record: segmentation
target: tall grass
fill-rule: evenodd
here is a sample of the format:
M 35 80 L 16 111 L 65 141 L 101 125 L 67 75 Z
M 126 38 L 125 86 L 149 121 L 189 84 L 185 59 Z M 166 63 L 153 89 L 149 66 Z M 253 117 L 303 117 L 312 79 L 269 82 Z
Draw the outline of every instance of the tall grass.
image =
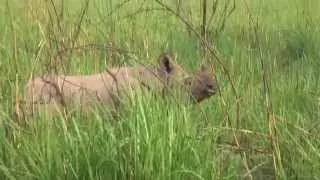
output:
M 3 15 L 0 20 L 2 29 L 0 45 L 0 179 L 247 179 L 320 179 L 320 143 L 319 139 L 320 99 L 320 54 L 317 48 L 320 44 L 318 1 L 263 0 L 259 1 L 237 1 L 235 10 L 227 20 L 222 32 L 214 34 L 211 38 L 224 58 L 223 62 L 232 78 L 240 99 L 236 99 L 227 76 L 217 62 L 215 67 L 221 89 L 221 96 L 216 96 L 198 105 L 194 105 L 178 102 L 174 97 L 163 99 L 147 95 L 137 95 L 123 111 L 122 118 L 118 120 L 110 119 L 101 107 L 89 116 L 76 112 L 67 117 L 62 114 L 52 117 L 43 112 L 31 119 L 30 124 L 24 125 L 16 119 L 23 119 L 23 114 L 17 110 L 16 103 L 23 99 L 25 84 L 32 74 L 39 75 L 54 67 L 61 73 L 88 74 L 101 71 L 114 65 L 132 64 L 137 63 L 154 64 L 158 54 L 167 49 L 172 49 L 178 53 L 178 61 L 189 71 L 195 71 L 202 64 L 199 41 L 178 18 L 166 11 L 154 1 L 112 1 L 92 0 L 86 7 L 86 1 L 63 1 L 57 2 L 40 0 L 21 2 L 17 0 L 1 1 L 0 11 Z M 201 22 L 198 1 L 183 3 L 181 14 L 199 31 Z M 272 105 L 272 117 L 275 121 L 275 133 L 271 136 L 265 110 L 265 97 L 262 78 L 264 69 L 270 87 L 268 102 Z M 108 44 L 109 48 L 99 50 L 95 48 L 75 49 L 71 52 L 65 50 L 84 44 Z M 279 146 L 279 162 L 275 163 L 273 153 L 275 148 L 271 142 L 276 139 Z M 130 56 L 116 51 L 109 46 L 120 48 L 131 52 Z M 175 10 L 175 1 L 165 1 L 167 5 Z M 240 108 L 238 113 L 236 101 L 240 103 Z M 261 69 L 261 59 L 266 67 Z M 62 51 L 61 57 L 55 55 Z

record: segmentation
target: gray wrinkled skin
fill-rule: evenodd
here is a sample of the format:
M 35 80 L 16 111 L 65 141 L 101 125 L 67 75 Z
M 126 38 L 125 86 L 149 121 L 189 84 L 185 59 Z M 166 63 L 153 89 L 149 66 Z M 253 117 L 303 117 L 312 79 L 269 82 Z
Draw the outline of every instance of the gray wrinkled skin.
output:
M 46 107 L 47 110 L 52 111 L 62 110 L 60 107 L 81 106 L 83 110 L 88 111 L 93 104 L 97 102 L 104 105 L 108 108 L 113 109 L 119 109 L 120 102 L 127 94 L 131 95 L 139 89 L 151 91 L 157 91 L 159 94 L 165 92 L 177 84 L 183 85 L 190 96 L 195 102 L 199 102 L 214 95 L 217 91 L 217 81 L 213 74 L 206 70 L 202 70 L 195 75 L 190 77 L 183 69 L 183 68 L 175 63 L 175 55 L 171 53 L 163 53 L 158 60 L 159 62 L 157 67 L 149 68 L 143 66 L 131 67 L 118 67 L 112 68 L 104 72 L 97 74 L 83 76 L 61 75 L 55 75 L 53 74 L 35 78 L 29 81 L 27 85 L 27 108 L 28 114 L 32 114 L 41 107 Z

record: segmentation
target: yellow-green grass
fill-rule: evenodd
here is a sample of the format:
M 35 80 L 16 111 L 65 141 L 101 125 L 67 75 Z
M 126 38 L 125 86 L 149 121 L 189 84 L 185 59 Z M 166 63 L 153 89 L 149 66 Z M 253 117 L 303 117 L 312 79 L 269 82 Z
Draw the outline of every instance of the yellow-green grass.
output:
M 0 179 L 241 179 L 253 176 L 253 179 L 320 179 L 320 51 L 319 12 L 320 4 L 319 0 L 283 0 L 237 1 L 234 12 L 227 19 L 223 31 L 209 37 L 223 56 L 223 62 L 231 76 L 240 99 L 236 99 L 226 73 L 218 62 L 213 58 L 216 73 L 220 83 L 222 93 L 198 105 L 179 103 L 174 97 L 165 99 L 137 95 L 134 99 L 123 111 L 122 118 L 116 121 L 105 114 L 103 107 L 87 117 L 78 112 L 66 117 L 59 115 L 51 118 L 42 113 L 30 119 L 31 125 L 18 125 L 15 118 L 15 101 L 24 97 L 25 84 L 32 74 L 39 75 L 48 71 L 51 56 L 56 55 L 63 44 L 67 47 L 72 47 L 72 39 L 76 36 L 75 46 L 87 44 L 110 44 L 131 51 L 130 55 L 120 55 L 109 50 L 74 50 L 57 66 L 59 72 L 74 74 L 88 74 L 102 71 L 107 68 L 116 65 L 139 63 L 154 64 L 157 56 L 163 51 L 169 49 L 178 52 L 178 62 L 191 72 L 197 70 L 202 62 L 199 38 L 187 30 L 186 25 L 168 11 L 160 10 L 161 6 L 155 1 L 145 1 L 131 0 L 121 6 L 121 1 L 91 0 L 81 22 L 81 29 L 77 35 L 76 30 L 81 18 L 81 12 L 86 6 L 85 1 L 72 0 L 55 2 L 56 14 L 51 1 L 36 0 L 32 1 L 4 0 L 0 3 L 1 18 L 0 51 L 0 145 Z M 183 2 L 182 17 L 192 24 L 196 31 L 200 31 L 201 21 L 200 1 Z M 267 73 L 266 78 L 270 85 L 268 102 L 272 105 L 272 116 L 276 121 L 276 134 L 270 137 L 270 127 L 266 112 L 266 99 L 263 85 L 261 61 L 265 63 Z M 166 0 L 166 4 L 176 11 L 175 1 Z M 278 152 L 271 142 L 276 141 L 279 146 Z M 215 29 L 216 20 L 208 28 Z M 237 137 L 240 147 L 236 144 L 233 134 Z M 64 2 L 63 11 L 61 16 L 61 2 Z M 276 152 L 280 161 L 274 160 L 275 156 Z M 192 12 L 191 16 L 187 13 L 189 8 Z M 240 109 L 236 111 L 238 102 Z

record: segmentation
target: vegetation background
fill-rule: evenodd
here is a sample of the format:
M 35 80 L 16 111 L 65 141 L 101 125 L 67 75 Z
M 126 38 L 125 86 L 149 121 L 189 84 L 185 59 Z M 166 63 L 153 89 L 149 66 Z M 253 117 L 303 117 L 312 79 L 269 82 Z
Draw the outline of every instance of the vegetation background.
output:
M 54 1 L 50 0 L 1 0 L 0 39 L 0 179 L 320 179 L 320 53 L 319 49 L 320 45 L 320 0 L 261 0 L 257 1 L 245 0 L 236 1 L 228 0 L 195 1 L 167 0 L 81 0 Z M 214 67 L 221 86 L 220 94 L 198 105 L 188 105 L 177 103 L 175 99 L 167 101 L 156 100 L 152 97 L 137 96 L 122 119 L 118 122 L 110 121 L 105 114 L 98 111 L 88 118 L 77 113 L 70 116 L 49 117 L 44 112 L 32 119 L 31 125 L 21 125 L 24 117 L 20 107 L 23 103 L 25 82 L 33 75 L 39 75 L 53 69 L 61 73 L 86 74 L 102 71 L 106 68 L 116 65 L 140 63 L 153 64 L 160 53 L 168 49 L 178 52 L 178 61 L 190 72 L 209 62 Z

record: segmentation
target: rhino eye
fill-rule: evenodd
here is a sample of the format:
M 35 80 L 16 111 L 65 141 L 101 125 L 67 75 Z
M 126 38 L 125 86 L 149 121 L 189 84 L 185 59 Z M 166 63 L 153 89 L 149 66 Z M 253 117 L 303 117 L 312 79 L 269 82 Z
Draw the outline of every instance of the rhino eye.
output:
M 213 89 L 213 85 L 209 84 L 207 86 L 208 89 Z

